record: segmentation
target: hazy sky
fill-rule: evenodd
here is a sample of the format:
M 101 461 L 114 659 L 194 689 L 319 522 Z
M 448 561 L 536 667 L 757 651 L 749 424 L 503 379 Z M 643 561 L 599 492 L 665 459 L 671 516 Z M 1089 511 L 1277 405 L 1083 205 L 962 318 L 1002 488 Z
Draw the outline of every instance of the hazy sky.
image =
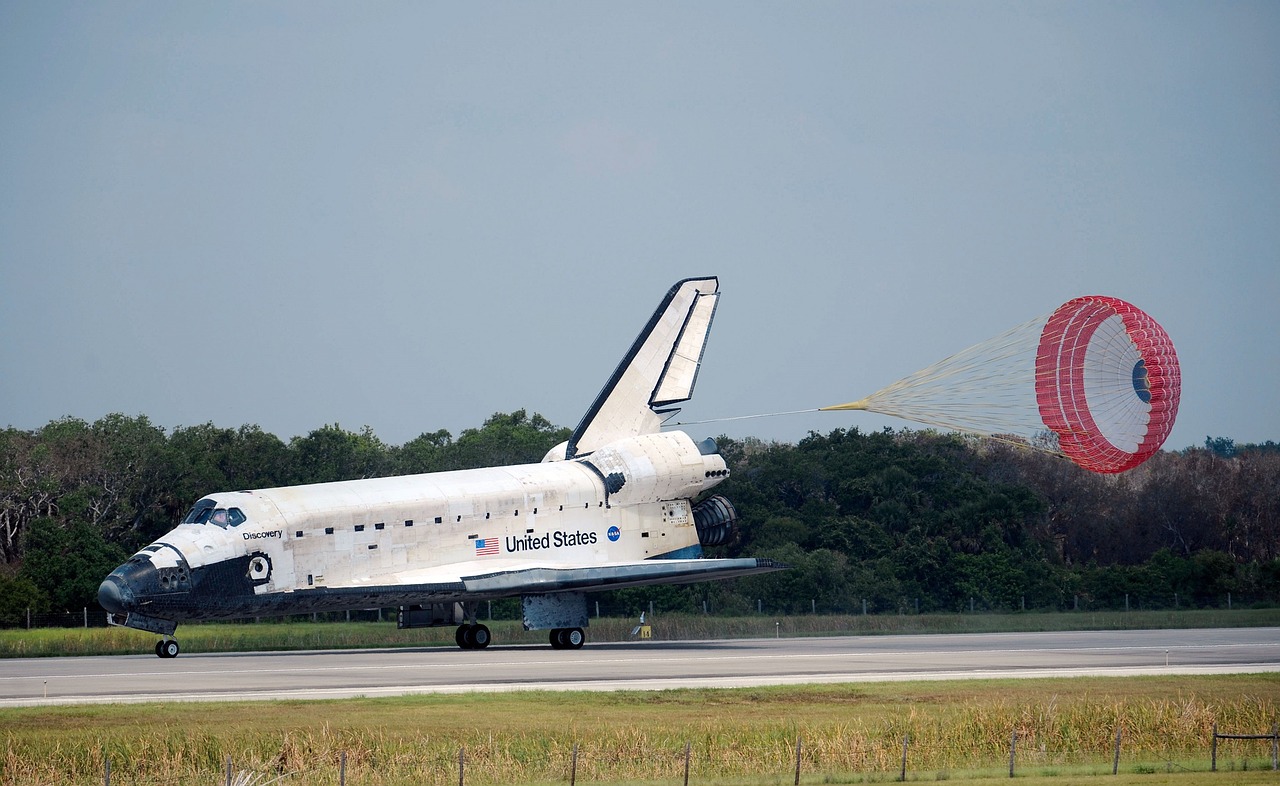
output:
M 1113 294 L 1147 309 L 1172 335 L 1182 364 L 1184 397 L 1169 449 L 1201 444 L 1208 434 L 1252 443 L 1280 437 L 1280 4 L 1272 2 L 400 3 L 74 3 L 0 2 L 0 424 L 35 429 L 60 416 L 145 415 L 160 426 L 257 424 L 285 439 L 333 422 L 400 444 L 425 431 L 476 427 L 493 412 L 525 408 L 572 427 L 669 286 L 682 277 L 718 274 L 724 293 L 687 420 L 770 412 L 849 401 L 1081 294 Z M 812 430 L 910 424 L 860 413 L 825 413 L 706 426 L 705 432 L 794 441 Z

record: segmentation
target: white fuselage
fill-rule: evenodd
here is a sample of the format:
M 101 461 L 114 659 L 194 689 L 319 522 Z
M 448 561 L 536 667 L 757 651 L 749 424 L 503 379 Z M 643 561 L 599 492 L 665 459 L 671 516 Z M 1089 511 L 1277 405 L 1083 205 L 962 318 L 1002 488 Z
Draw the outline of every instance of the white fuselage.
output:
M 185 585 L 171 584 L 175 596 L 155 599 L 174 617 L 189 599 L 209 617 L 215 609 L 200 598 L 200 574 L 217 566 L 245 562 L 241 573 L 249 582 L 231 595 L 274 596 L 336 589 L 434 587 L 460 583 L 467 577 L 540 567 L 589 567 L 659 558 L 694 558 L 702 555 L 689 500 L 729 474 L 719 454 L 703 455 L 687 434 L 670 432 L 625 438 L 577 460 L 212 494 L 201 504 L 237 512 L 230 520 L 184 523 L 142 551 L 162 574 L 188 573 Z M 215 589 L 226 592 L 236 575 L 221 577 Z M 625 480 L 611 491 L 606 478 L 613 473 Z M 244 604 L 231 610 L 243 614 Z
M 586 592 L 725 579 L 783 569 L 769 558 L 703 558 L 702 547 L 728 544 L 738 515 L 731 502 L 717 493 L 693 500 L 729 475 L 713 439 L 696 444 L 684 432 L 660 432 L 675 405 L 690 399 L 719 297 L 716 277 L 682 279 L 669 290 L 567 440 L 536 464 L 212 494 L 197 501 L 183 523 L 112 571 L 99 587 L 98 599 L 112 622 L 171 637 L 179 622 L 399 606 L 398 625 L 456 624 L 459 647 L 484 649 L 490 641 L 488 628 L 476 621 L 476 604 L 485 599 L 520 596 L 522 624 L 529 630 L 549 630 L 553 648 L 580 648 L 589 619 Z M 157 655 L 174 658 L 180 649 L 174 639 L 157 642 Z

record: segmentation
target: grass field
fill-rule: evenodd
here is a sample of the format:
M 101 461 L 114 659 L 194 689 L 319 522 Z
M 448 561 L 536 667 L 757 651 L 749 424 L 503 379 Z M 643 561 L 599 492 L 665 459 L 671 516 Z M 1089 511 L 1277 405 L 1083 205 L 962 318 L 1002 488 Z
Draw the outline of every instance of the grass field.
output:
M 228 756 L 238 783 L 338 785 L 403 786 L 465 783 L 484 784 L 567 784 L 654 784 L 683 784 L 687 746 L 690 783 L 732 786 L 792 784 L 799 744 L 802 783 L 877 783 L 897 780 L 907 739 L 907 781 L 1008 782 L 1011 738 L 1017 732 L 1015 770 L 1021 784 L 1235 784 L 1278 783 L 1267 741 L 1220 741 L 1217 774 L 1208 774 L 1211 730 L 1264 734 L 1280 719 L 1280 675 L 937 682 L 648 692 L 466 694 L 338 701 L 131 705 L 0 710 L 0 785 L 105 783 L 104 762 L 111 761 L 111 784 L 225 784 Z M 723 618 L 663 614 L 652 620 L 656 639 L 706 639 L 734 637 L 1264 626 L 1280 625 L 1280 609 L 1223 611 L 1034 613 L 999 615 L 816 616 Z M 188 625 L 179 630 L 185 652 L 453 645 L 451 628 L 398 631 L 393 623 L 291 623 Z M 149 651 L 153 635 L 117 629 L 0 630 L 0 656 L 133 653 Z M 627 639 L 635 620 L 593 619 L 589 636 L 598 641 Z M 523 632 L 515 621 L 489 622 L 499 642 L 544 642 L 545 632 Z M 1119 776 L 1111 776 L 1116 729 L 1122 734 Z
M 794 781 L 798 740 L 802 783 L 890 782 L 899 776 L 905 737 L 910 781 L 1008 779 L 1011 736 L 1018 733 L 1015 766 L 1020 783 L 1072 783 L 1102 775 L 1106 784 L 1275 783 L 1269 741 L 1220 742 L 1219 772 L 1208 782 L 1211 731 L 1269 732 L 1280 710 L 1280 675 L 1227 676 L 938 682 L 611 693 L 524 692 L 302 702 L 131 705 L 0 710 L 0 783 L 9 784 L 103 784 L 105 760 L 111 759 L 111 784 L 216 784 L 225 782 L 227 756 L 238 776 L 257 775 L 261 784 L 284 773 L 281 783 L 338 784 L 344 754 L 346 783 L 379 786 L 459 783 L 459 752 L 463 751 L 466 784 L 568 784 L 576 745 L 576 782 L 614 784 L 682 783 L 688 745 L 691 784 L 790 784 Z M 1111 776 L 1116 729 L 1122 733 L 1119 779 Z
M 863 635 L 917 633 L 974 633 L 1008 631 L 1098 630 L 1280 626 L 1280 609 L 1265 609 L 983 614 L 866 615 L 819 615 L 723 617 L 660 614 L 651 619 L 654 638 L 667 640 L 826 635 Z M 398 630 L 393 622 L 303 622 L 182 625 L 177 632 L 184 652 L 207 652 L 408 647 L 436 644 L 454 646 L 452 627 Z M 119 628 L 0 629 L 0 657 L 128 654 L 148 651 L 156 637 L 139 631 Z M 491 627 L 496 643 L 546 643 L 546 631 L 523 631 L 518 621 L 483 621 Z M 592 620 L 587 637 L 592 641 L 617 641 L 629 638 L 635 619 L 601 618 Z

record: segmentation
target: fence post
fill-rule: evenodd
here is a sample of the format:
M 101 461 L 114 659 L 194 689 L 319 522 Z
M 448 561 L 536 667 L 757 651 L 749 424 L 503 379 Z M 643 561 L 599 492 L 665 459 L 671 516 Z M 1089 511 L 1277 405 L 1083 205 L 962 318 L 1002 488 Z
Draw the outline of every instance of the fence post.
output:
M 909 738 L 909 734 L 903 736 L 904 738 L 902 752 L 900 781 L 905 783 L 906 777 L 907 758 Z
M 799 786 L 801 765 L 802 740 L 801 736 L 797 736 L 796 753 L 795 786 Z
M 345 750 L 342 750 L 340 758 L 340 763 L 339 782 L 340 786 L 345 786 L 345 774 L 347 758 L 347 754 Z
M 459 767 L 459 786 L 464 786 L 465 754 L 465 748 L 460 746 L 459 753 L 459 757 L 458 761 Z
M 1009 767 L 1009 777 L 1014 778 L 1017 734 L 1016 729 L 1012 733 L 1011 741 Z
M 83 627 L 87 629 L 89 627 L 88 622 L 88 612 L 87 607 L 83 607 Z
M 1118 774 L 1118 765 L 1120 756 L 1121 740 L 1122 729 L 1118 726 L 1116 733 L 1114 750 L 1113 769 L 1113 775 Z
M 110 786 L 110 781 L 111 765 L 109 757 L 104 756 L 104 786 Z
M 1273 723 L 1272 732 L 1272 767 L 1273 771 L 1280 769 L 1280 724 Z
M 577 764 L 579 747 L 577 743 L 575 743 L 572 751 L 571 766 L 571 771 L 570 786 L 575 786 L 576 782 L 576 768 Z
M 232 757 L 228 754 L 226 764 L 226 786 L 232 786 L 233 771 L 232 770 Z
M 1217 726 L 1216 721 L 1212 728 L 1212 736 L 1213 734 L 1211 750 L 1211 771 L 1216 771 L 1217 745 L 1218 741 Z
M 685 751 L 684 772 L 684 786 L 688 786 L 689 779 L 691 752 L 691 742 L 687 742 Z

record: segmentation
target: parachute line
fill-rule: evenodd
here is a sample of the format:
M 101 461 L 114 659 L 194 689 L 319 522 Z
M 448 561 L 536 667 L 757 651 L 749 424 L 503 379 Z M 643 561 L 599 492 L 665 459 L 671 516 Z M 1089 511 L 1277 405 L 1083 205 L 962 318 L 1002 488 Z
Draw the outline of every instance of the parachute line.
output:
M 916 372 L 856 402 L 820 408 L 824 410 L 867 410 L 941 428 L 977 434 L 1066 456 L 1079 465 L 1097 472 L 1120 472 L 1138 465 L 1158 449 L 1172 428 L 1180 394 L 1180 373 L 1172 342 L 1156 321 L 1126 301 L 1104 296 L 1087 296 L 1070 301 L 1051 313 L 1026 322 Z
M 662 425 L 674 427 L 677 426 L 696 425 L 732 421 L 808 413 L 820 411 L 818 408 L 807 409 L 768 413 L 718 418 L 690 421 L 683 421 L 667 423 Z
M 1030 349 L 1044 321 L 1042 317 L 1016 326 L 988 340 L 956 353 L 910 375 L 856 402 L 821 409 L 863 409 L 920 423 L 979 434 L 1020 433 L 1034 401 L 1034 380 L 1021 379 L 1031 359 Z

